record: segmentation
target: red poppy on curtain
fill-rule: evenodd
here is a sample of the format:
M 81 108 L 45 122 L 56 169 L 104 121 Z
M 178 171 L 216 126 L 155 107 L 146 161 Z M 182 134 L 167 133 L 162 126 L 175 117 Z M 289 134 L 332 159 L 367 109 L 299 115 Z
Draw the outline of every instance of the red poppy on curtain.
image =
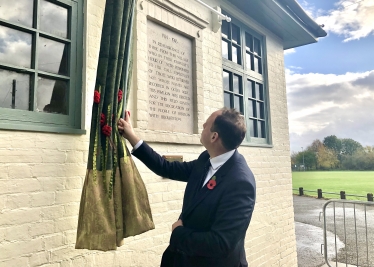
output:
M 87 170 L 81 198 L 79 214 L 76 245 L 77 249 L 113 250 L 122 245 L 125 237 L 137 235 L 154 228 L 147 192 L 142 179 L 125 144 L 125 141 L 118 132 L 117 121 L 123 115 L 123 111 L 127 103 L 130 85 L 132 69 L 132 33 L 135 10 L 136 0 L 107 0 L 106 2 L 97 74 L 93 103 L 89 150 Z

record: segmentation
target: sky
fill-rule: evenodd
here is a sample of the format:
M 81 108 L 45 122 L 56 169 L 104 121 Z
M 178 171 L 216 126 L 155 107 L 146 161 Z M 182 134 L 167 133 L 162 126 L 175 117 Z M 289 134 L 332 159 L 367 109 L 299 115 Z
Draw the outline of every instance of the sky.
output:
M 307 147 L 316 139 L 323 141 L 324 137 L 335 134 L 338 138 L 351 138 L 359 142 L 364 146 L 369 145 L 374 147 L 374 0 L 298 0 L 299 3 L 309 15 L 319 24 L 323 24 L 328 36 L 319 39 L 317 43 L 291 49 L 285 50 L 285 59 L 290 138 L 291 152 L 298 152 Z

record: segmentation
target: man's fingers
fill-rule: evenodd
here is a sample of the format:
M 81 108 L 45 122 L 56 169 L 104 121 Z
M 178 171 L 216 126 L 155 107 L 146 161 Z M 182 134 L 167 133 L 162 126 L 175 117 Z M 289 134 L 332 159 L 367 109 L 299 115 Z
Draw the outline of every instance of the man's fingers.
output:
M 125 115 L 126 122 L 130 122 L 130 111 L 127 111 L 126 109 L 126 117 Z

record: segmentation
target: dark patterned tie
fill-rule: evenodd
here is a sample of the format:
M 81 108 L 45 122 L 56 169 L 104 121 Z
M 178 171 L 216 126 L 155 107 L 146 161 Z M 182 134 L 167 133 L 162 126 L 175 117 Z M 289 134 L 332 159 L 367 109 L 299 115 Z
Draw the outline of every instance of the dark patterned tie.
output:
M 200 183 L 199 188 L 200 191 L 203 187 L 203 185 L 209 171 L 210 166 L 212 166 L 210 160 L 210 159 L 205 163 L 204 167 L 203 172 Z

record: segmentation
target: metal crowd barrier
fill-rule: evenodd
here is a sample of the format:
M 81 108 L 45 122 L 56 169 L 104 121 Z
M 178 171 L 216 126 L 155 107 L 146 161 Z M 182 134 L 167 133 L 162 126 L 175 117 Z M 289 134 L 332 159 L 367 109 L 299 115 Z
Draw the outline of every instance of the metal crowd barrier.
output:
M 352 266 L 356 266 L 365 267 L 374 266 L 374 202 L 335 200 L 330 200 L 325 203 L 323 207 L 323 232 L 324 242 L 323 246 L 324 256 L 327 265 L 331 267 Z

